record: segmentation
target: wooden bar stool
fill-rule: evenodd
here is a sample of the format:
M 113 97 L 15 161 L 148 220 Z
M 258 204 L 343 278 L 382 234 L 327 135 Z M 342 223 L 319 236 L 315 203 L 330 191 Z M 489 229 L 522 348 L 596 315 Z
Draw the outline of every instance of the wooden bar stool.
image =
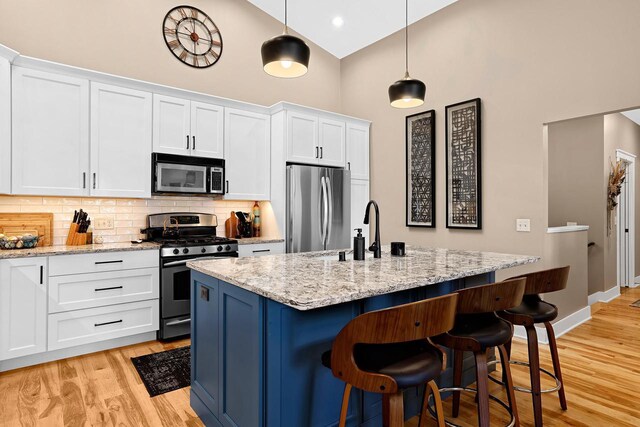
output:
M 427 384 L 426 394 L 433 392 L 439 426 L 444 427 L 444 420 L 439 392 L 434 380 L 442 372 L 443 352 L 438 347 L 429 342 L 427 338 L 448 331 L 453 326 L 457 297 L 456 293 L 386 309 L 362 314 L 348 323 L 337 336 L 330 351 L 324 352 L 321 363 L 332 370 L 334 376 L 347 383 L 344 391 L 339 426 L 345 426 L 350 393 L 353 387 L 370 392 L 383 394 L 383 413 L 384 425 L 390 427 L 402 427 L 404 423 L 403 389 Z M 427 423 L 425 419 L 420 422 L 421 427 Z
M 516 325 L 524 326 L 527 336 L 529 362 L 510 361 L 514 364 L 529 366 L 531 384 L 531 388 L 515 387 L 516 390 L 532 394 L 535 427 L 543 426 L 541 393 L 558 392 L 561 408 L 566 411 L 567 405 L 554 330 L 551 323 L 559 314 L 556 306 L 541 299 L 540 294 L 558 291 L 566 288 L 569 274 L 570 266 L 557 268 L 532 273 L 517 277 L 526 279 L 525 294 L 521 305 L 497 313 L 500 317 Z M 535 324 L 543 323 L 546 329 L 549 342 L 549 346 L 554 370 L 554 374 L 540 367 L 538 342 Z M 541 390 L 540 371 L 555 379 L 556 386 L 545 390 Z M 508 353 L 510 353 L 511 342 L 507 346 Z
M 458 417 L 461 391 L 476 392 L 478 412 L 479 427 L 488 427 L 490 423 L 489 406 L 489 399 L 498 403 L 509 412 L 511 418 L 509 426 L 520 426 L 509 362 L 509 357 L 505 345 L 511 341 L 513 333 L 513 325 L 497 316 L 495 312 L 520 305 L 523 297 L 525 286 L 525 279 L 513 279 L 502 282 L 469 288 L 458 291 L 458 300 L 454 327 L 451 331 L 433 338 L 432 342 L 454 349 L 454 366 L 453 387 L 440 389 L 440 391 L 453 391 L 452 417 Z M 498 348 L 507 386 L 508 405 L 497 398 L 489 394 L 488 385 L 487 349 L 492 347 Z M 463 370 L 463 351 L 473 352 L 475 358 L 476 374 L 476 389 L 461 387 Z M 425 402 L 422 406 L 429 408 L 429 403 Z M 447 421 L 447 425 L 456 425 Z

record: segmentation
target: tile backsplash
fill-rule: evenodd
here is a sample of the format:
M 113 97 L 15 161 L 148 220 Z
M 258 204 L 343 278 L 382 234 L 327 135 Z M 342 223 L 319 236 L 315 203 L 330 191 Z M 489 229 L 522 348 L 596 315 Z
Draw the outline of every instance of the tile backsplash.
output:
M 224 223 L 231 211 L 251 211 L 254 201 L 229 201 L 195 197 L 154 197 L 150 199 L 128 199 L 23 196 L 0 196 L 0 212 L 38 212 L 54 213 L 53 236 L 53 245 L 60 245 L 65 243 L 68 230 L 74 211 L 81 209 L 87 212 L 94 222 L 98 217 L 109 217 L 113 219 L 114 228 L 106 230 L 94 230 L 94 234 L 103 236 L 105 242 L 126 242 L 142 237 L 138 231 L 146 226 L 146 218 L 148 214 L 167 212 L 199 212 L 216 214 L 218 221 L 217 235 L 224 236 Z M 268 203 L 261 201 L 261 207 Z

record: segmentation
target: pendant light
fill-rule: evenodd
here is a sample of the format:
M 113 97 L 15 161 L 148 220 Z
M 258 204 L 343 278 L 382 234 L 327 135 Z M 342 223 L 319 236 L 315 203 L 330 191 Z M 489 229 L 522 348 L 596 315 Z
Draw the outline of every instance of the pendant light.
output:
M 288 34 L 287 17 L 287 0 L 285 0 L 285 17 L 284 30 L 282 35 L 276 36 L 264 42 L 261 49 L 262 60 L 264 71 L 268 74 L 276 77 L 287 78 L 292 78 L 299 77 L 307 73 L 310 56 L 310 50 L 306 43 L 299 38 Z
M 410 77 L 408 67 L 408 0 L 405 0 L 405 16 L 406 20 L 405 31 L 405 74 L 404 78 L 395 82 L 389 87 L 388 92 L 391 106 L 397 108 L 411 108 L 423 105 L 426 92 L 426 85 L 421 81 Z

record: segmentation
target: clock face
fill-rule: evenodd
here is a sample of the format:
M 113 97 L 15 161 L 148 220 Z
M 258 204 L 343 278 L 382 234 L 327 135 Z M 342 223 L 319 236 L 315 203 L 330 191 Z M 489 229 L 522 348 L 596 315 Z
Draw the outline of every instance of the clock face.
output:
M 206 68 L 212 66 L 221 58 L 223 44 L 221 34 L 214 22 L 205 13 L 198 9 L 190 6 L 178 6 L 169 11 L 165 17 L 163 25 L 163 31 L 166 44 L 176 58 L 189 66 L 197 68 Z

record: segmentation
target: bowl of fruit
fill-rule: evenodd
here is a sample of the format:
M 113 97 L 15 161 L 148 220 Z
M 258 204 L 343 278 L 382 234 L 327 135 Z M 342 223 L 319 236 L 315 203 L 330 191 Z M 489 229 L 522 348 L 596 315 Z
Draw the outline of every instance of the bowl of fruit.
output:
M 8 236 L 0 233 L 0 250 L 23 249 L 30 248 L 36 248 L 41 237 L 36 235 L 28 234 L 13 236 Z

